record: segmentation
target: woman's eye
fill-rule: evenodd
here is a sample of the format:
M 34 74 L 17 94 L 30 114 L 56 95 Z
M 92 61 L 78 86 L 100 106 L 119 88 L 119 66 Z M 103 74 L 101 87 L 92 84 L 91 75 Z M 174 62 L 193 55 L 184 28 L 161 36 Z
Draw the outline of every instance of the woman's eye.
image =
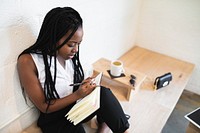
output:
M 80 43 L 68 43 L 70 44 L 66 44 L 70 47 L 75 47 L 76 45 L 80 45 Z
M 70 47 L 73 47 L 77 44 L 74 43 L 72 44 L 66 44 Z

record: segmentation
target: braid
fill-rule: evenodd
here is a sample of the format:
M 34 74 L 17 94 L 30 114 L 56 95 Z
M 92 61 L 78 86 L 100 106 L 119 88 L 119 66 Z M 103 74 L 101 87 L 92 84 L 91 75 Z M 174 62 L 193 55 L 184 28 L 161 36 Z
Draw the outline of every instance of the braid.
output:
M 79 53 L 78 51 L 72 60 L 74 65 L 74 83 L 82 82 L 82 81 L 84 77 L 84 73 L 81 65 L 79 59 Z M 75 91 L 80 87 L 78 86 L 74 86 L 73 92 L 74 91 Z
M 57 68 L 56 59 L 57 50 L 60 48 L 69 41 L 79 27 L 82 27 L 82 19 L 78 12 L 77 11 L 70 7 L 62 7 L 64 8 L 57 7 L 48 12 L 44 19 L 43 23 L 41 27 L 40 32 L 36 41 L 33 45 L 23 51 L 19 56 L 19 57 L 23 54 L 37 53 L 38 54 L 42 54 L 45 67 L 45 77 L 44 90 L 45 100 L 48 104 L 47 111 L 52 99 L 60 98 L 57 92 L 55 87 L 56 79 Z M 74 66 L 74 82 L 80 82 L 83 80 L 84 76 L 82 67 L 80 63 L 79 57 L 79 53 L 76 53 L 73 59 L 72 59 Z M 68 31 L 71 31 L 70 35 L 67 38 L 61 45 L 57 46 L 56 45 L 56 44 Z M 54 67 L 54 71 L 53 78 L 50 69 L 52 65 L 52 60 L 53 59 Z M 78 88 L 74 88 L 75 91 Z

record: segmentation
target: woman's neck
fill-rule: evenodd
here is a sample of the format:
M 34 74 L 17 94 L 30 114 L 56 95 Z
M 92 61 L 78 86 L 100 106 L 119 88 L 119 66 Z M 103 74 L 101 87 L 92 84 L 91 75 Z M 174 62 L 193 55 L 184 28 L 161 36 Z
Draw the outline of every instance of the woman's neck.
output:
M 64 60 L 61 56 L 57 55 L 58 62 L 60 63 L 63 68 L 65 68 L 65 58 Z

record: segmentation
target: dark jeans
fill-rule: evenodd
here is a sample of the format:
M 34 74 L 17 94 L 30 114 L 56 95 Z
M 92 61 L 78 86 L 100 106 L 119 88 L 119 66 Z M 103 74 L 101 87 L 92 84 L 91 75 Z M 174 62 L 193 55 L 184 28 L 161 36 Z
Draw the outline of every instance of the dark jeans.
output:
M 59 111 L 48 114 L 41 113 L 38 122 L 38 126 L 42 129 L 43 133 L 85 133 L 85 131 L 81 123 L 88 121 L 96 115 L 97 115 L 97 119 L 99 123 L 105 122 L 114 133 L 122 133 L 128 129 L 129 128 L 129 124 L 127 119 L 120 104 L 113 94 L 110 90 L 110 89 L 103 87 L 101 87 L 100 102 L 100 109 L 99 109 L 79 124 L 75 126 L 71 123 L 64 117 L 66 113 L 70 110 L 73 105 L 72 106 Z

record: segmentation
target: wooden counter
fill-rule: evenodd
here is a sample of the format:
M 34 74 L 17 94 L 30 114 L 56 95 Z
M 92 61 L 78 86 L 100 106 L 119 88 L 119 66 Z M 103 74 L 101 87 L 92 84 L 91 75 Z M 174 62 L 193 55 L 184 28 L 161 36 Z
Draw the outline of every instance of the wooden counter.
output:
M 135 47 L 129 51 L 121 57 L 120 56 L 119 60 L 123 61 L 125 67 L 130 70 L 139 72 L 146 76 L 146 77 L 136 94 L 133 89 L 132 91 L 133 93 L 129 101 L 120 101 L 124 109 L 125 113 L 131 115 L 130 122 L 131 127 L 130 128 L 130 133 L 160 133 L 165 124 L 173 110 L 176 104 L 191 76 L 194 66 L 193 64 L 183 61 L 167 56 L 139 47 Z M 161 89 L 155 91 L 152 87 L 153 86 L 153 82 L 157 76 L 162 75 L 171 71 L 173 78 L 169 85 Z

